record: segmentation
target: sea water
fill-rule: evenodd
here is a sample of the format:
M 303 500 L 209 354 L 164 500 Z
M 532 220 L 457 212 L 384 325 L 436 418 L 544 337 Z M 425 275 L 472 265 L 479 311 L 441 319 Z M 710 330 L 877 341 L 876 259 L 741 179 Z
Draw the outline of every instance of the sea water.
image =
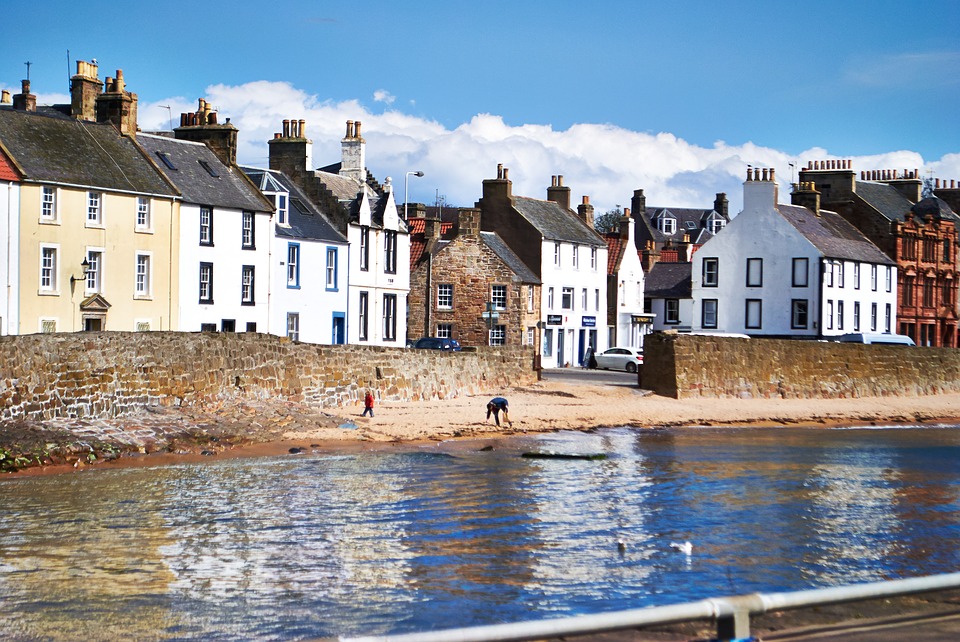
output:
M 44 477 L 21 477 L 0 481 L 0 630 L 9 639 L 281 640 L 340 635 L 399 633 L 610 611 L 761 591 L 784 591 L 960 571 L 960 428 L 940 426 L 855 429 L 709 428 L 652 430 L 614 429 L 447 443 L 426 447 L 400 446 L 349 455 L 317 453 L 144 468 L 107 469 Z M 525 452 L 607 456 L 603 459 L 524 458 Z M 688 556 L 669 547 L 688 540 L 693 548 Z

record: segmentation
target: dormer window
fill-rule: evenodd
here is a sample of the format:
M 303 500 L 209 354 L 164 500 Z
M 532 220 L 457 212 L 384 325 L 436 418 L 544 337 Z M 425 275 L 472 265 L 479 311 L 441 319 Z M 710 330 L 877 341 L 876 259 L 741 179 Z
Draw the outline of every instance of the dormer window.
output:
M 712 234 L 716 234 L 725 227 L 726 221 L 722 218 L 718 216 L 709 220 L 707 225 L 708 229 Z
M 670 215 L 662 215 L 658 221 L 658 228 L 664 235 L 671 235 L 677 232 L 677 219 Z
M 287 194 L 274 194 L 273 197 L 274 204 L 277 211 L 278 220 L 278 224 L 283 225 L 287 225 L 288 211 L 288 198 Z

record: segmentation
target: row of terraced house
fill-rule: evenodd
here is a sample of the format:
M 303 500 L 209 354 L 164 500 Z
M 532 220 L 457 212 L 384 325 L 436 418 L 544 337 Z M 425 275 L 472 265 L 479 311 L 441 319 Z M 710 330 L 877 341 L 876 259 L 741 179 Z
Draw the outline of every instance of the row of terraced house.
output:
M 734 332 L 755 336 L 825 338 L 851 331 L 904 332 L 923 345 L 957 346 L 958 187 L 937 184 L 925 195 L 917 171 L 866 172 L 858 181 L 847 161 L 816 161 L 802 171 L 789 205 L 780 203 L 774 169 L 747 169 L 743 212 L 731 217 L 724 193 L 707 208 L 647 207 L 643 190 L 636 190 L 615 231 L 599 234 L 588 195 L 575 205 L 561 175 L 552 176 L 544 199 L 514 195 L 506 166 L 482 182 L 482 196 L 473 207 L 438 210 L 413 203 L 398 206 L 390 178 L 379 183 L 367 169 L 361 122 L 347 121 L 339 162 L 316 168 L 304 120 L 284 120 L 270 141 L 267 169 L 237 164 L 238 129 L 203 101 L 171 131 L 147 133 L 137 127 L 137 96 L 126 88 L 121 70 L 101 82 L 96 64 L 80 61 L 72 78 L 70 105 L 38 106 L 26 80 L 20 93 L 0 100 L 0 227 L 5 241 L 0 273 L 7 290 L 0 304 L 0 335 L 86 331 L 195 331 L 262 332 L 320 344 L 346 343 L 402 347 L 421 336 L 452 337 L 467 345 L 532 345 L 545 367 L 579 364 L 589 349 L 642 345 L 644 335 L 655 330 Z

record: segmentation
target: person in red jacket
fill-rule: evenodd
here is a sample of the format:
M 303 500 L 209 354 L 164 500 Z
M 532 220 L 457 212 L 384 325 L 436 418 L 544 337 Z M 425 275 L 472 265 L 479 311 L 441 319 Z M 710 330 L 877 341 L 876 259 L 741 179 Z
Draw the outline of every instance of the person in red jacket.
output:
M 370 390 L 365 393 L 364 402 L 365 407 L 362 416 L 366 416 L 369 412 L 369 415 L 372 419 L 374 416 L 374 396 Z

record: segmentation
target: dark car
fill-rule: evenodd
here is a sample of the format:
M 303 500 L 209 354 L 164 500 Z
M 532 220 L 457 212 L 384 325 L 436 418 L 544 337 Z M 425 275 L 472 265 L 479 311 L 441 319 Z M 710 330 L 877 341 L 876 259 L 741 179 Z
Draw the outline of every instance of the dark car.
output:
M 450 338 L 443 338 L 425 337 L 416 341 L 413 347 L 420 349 L 430 349 L 446 351 L 461 351 L 461 347 L 458 341 Z

